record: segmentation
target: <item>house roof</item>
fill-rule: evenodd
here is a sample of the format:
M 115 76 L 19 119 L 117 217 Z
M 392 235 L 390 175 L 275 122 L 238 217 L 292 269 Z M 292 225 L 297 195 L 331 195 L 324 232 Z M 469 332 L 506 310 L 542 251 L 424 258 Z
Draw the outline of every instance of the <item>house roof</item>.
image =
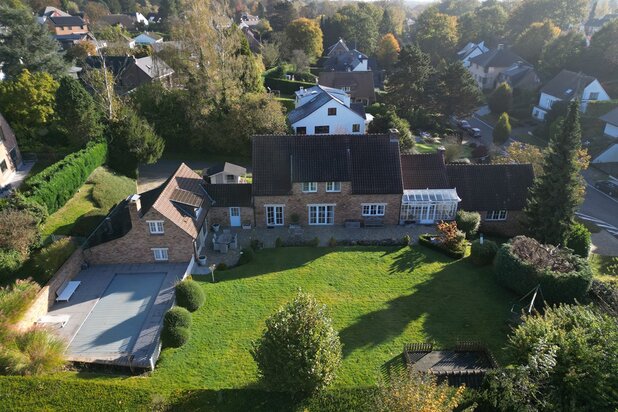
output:
M 319 77 L 319 84 L 330 87 L 340 89 L 344 87 L 350 87 L 353 92 L 355 97 L 365 97 L 374 100 L 375 98 L 374 75 L 372 71 L 364 71 L 350 72 L 346 71 L 342 72 L 331 71 L 329 72 L 320 72 Z
M 326 55 L 330 55 L 331 52 L 336 48 L 340 47 L 344 49 L 345 51 L 349 51 L 349 49 L 346 44 L 344 40 L 340 38 L 336 43 L 329 47 L 326 51 Z
M 45 8 L 39 11 L 39 16 L 46 16 L 48 17 L 54 14 L 56 14 L 60 16 L 70 16 L 70 14 L 63 11 L 55 7 L 51 6 L 46 6 Z
M 164 39 L 163 38 L 163 37 L 155 33 L 151 32 L 143 32 L 132 39 L 135 40 L 141 36 L 145 36 L 156 41 Z
M 247 170 L 243 167 L 229 162 L 222 163 L 216 164 L 204 170 L 205 176 L 212 176 L 216 174 L 224 172 L 230 174 L 241 176 L 246 174 Z
M 211 207 L 251 207 L 252 203 L 252 184 L 210 184 L 206 186 L 206 190 L 213 202 Z
M 111 14 L 103 16 L 98 20 L 101 22 L 106 23 L 110 25 L 121 25 L 125 27 L 130 28 L 135 27 L 137 19 L 135 15 L 117 14 Z
M 158 58 L 153 59 L 150 55 L 145 57 L 135 59 L 136 66 L 140 68 L 146 75 L 153 79 L 159 78 L 173 74 L 174 72 L 162 59 Z
M 474 57 L 469 61 L 482 67 L 509 67 L 518 62 L 526 62 L 523 58 L 516 54 L 506 47 L 499 47 Z
M 516 63 L 500 74 L 501 77 L 508 79 L 509 83 L 513 88 L 517 88 L 520 84 L 520 83 L 524 82 L 528 75 L 533 75 L 535 79 L 539 79 L 533 67 L 526 63 Z
M 349 50 L 340 54 L 328 57 L 324 63 L 324 69 L 327 71 L 351 71 L 355 68 L 360 64 L 362 60 L 367 60 L 368 58 L 365 54 L 355 49 L 353 50 Z
M 107 67 L 115 76 L 119 76 L 130 67 L 134 65 L 136 66 L 148 76 L 153 79 L 159 78 L 173 74 L 174 72 L 164 61 L 159 58 L 148 56 L 140 58 L 136 58 L 133 56 L 105 56 L 105 60 Z M 97 68 L 101 68 L 101 61 L 100 57 L 94 57 L 90 56 L 85 61 L 92 67 Z
M 86 248 L 91 248 L 96 246 L 122 237 L 128 233 L 132 227 L 128 200 L 125 199 L 112 209 L 103 221 L 95 229 L 86 240 L 85 245 Z
M 52 22 L 56 26 L 82 26 L 86 24 L 82 18 L 78 16 L 72 16 L 52 16 L 48 17 L 48 21 Z
M 615 126 L 618 126 L 618 107 L 617 107 L 612 110 L 604 115 L 600 117 L 600 120 Z
M 586 75 L 582 73 L 577 73 L 567 70 L 563 70 L 544 86 L 542 87 L 541 92 L 563 100 L 571 100 L 576 96 L 580 95 L 587 86 L 596 80 L 594 77 Z
M 446 170 L 450 186 L 456 188 L 458 194 L 462 200 L 459 207 L 464 210 L 480 211 L 495 210 L 523 210 L 528 194 L 528 190 L 532 185 L 534 178 L 534 173 L 531 165 L 527 164 L 484 165 L 472 164 L 468 165 L 452 164 L 446 164 Z
M 6 120 L 0 112 L 0 130 L 2 133 L 3 139 L 0 139 L 0 146 L 4 146 L 7 152 L 10 152 L 13 148 L 17 147 L 17 143 L 15 135 L 10 126 Z
M 403 181 L 403 186 L 405 190 L 423 189 L 442 189 L 453 188 L 449 184 L 447 177 L 443 154 L 439 152 L 431 154 L 423 154 L 401 155 L 401 165 Z
M 292 183 L 303 182 L 323 182 L 332 181 L 351 182 L 352 194 L 399 194 L 403 191 L 401 173 L 399 143 L 390 139 L 389 135 L 384 134 L 362 135 L 299 135 L 253 136 L 253 194 L 258 196 L 279 195 L 289 194 L 292 188 Z
M 347 107 L 342 99 L 347 95 L 344 91 L 327 87 L 325 86 L 317 85 L 305 90 L 309 93 L 315 93 L 315 95 L 312 99 L 300 106 L 290 111 L 287 116 L 290 123 L 293 124 L 305 118 L 330 101 L 334 100 Z M 358 115 L 365 119 L 364 107 L 351 104 L 349 108 Z

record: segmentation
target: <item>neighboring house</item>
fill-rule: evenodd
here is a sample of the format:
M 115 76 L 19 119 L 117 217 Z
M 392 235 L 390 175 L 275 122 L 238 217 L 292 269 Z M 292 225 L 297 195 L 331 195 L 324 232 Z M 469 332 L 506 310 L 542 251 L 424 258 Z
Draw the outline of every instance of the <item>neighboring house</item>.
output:
M 599 169 L 610 175 L 618 177 L 618 144 L 613 144 L 609 147 L 593 160 L 592 163 Z
M 0 187 L 4 186 L 12 176 L 22 165 L 22 157 L 18 147 L 15 135 L 4 117 L 0 113 Z
M 259 37 L 258 33 L 251 29 L 252 28 L 244 23 L 244 22 L 239 25 L 239 27 L 243 33 L 249 44 L 249 46 L 252 52 L 257 54 L 261 51 L 262 45 L 258 37 Z
M 154 12 L 150 12 L 145 16 L 149 23 L 153 23 L 157 24 L 162 22 L 162 19 L 159 13 Z
M 260 23 L 260 19 L 259 16 L 249 15 L 251 14 L 246 13 L 242 13 L 240 17 L 240 23 L 243 24 L 243 23 L 250 27 L 254 26 Z
M 256 227 L 270 227 L 283 226 L 293 223 L 314 226 L 326 226 L 363 223 L 367 225 L 395 225 L 399 223 L 399 209 L 403 190 L 401 178 L 400 156 L 398 131 L 391 134 L 371 135 L 361 138 L 355 135 L 315 136 L 254 136 L 252 145 L 253 187 L 253 198 Z
M 106 68 L 112 72 L 116 81 L 115 87 L 119 94 L 125 94 L 130 92 L 141 85 L 157 81 L 162 83 L 168 87 L 172 87 L 172 75 L 174 72 L 164 61 L 159 58 L 149 56 L 140 58 L 132 56 L 105 56 Z M 88 57 L 85 62 L 92 67 L 97 69 L 102 67 L 102 62 L 100 57 Z
M 483 41 L 479 43 L 470 42 L 462 49 L 456 54 L 458 58 L 466 68 L 470 67 L 470 59 L 476 57 L 489 51 L 489 48 L 485 46 L 485 42 Z
M 366 106 L 373 104 L 376 101 L 373 72 L 369 71 L 357 71 L 355 72 L 321 72 L 319 75 L 319 84 L 324 86 L 342 90 L 349 94 L 352 100 L 357 103 L 361 103 Z
M 324 71 L 370 71 L 368 57 L 360 51 L 354 49 L 345 53 L 339 54 L 325 59 L 323 66 Z
M 67 17 L 71 16 L 70 14 L 63 11 L 55 7 L 51 6 L 47 6 L 39 12 L 39 14 L 37 18 L 37 20 L 40 24 L 44 24 L 50 16 L 51 17 L 63 17 L 61 16 Z
M 340 38 L 336 43 L 328 48 L 325 53 L 325 56 L 330 58 L 331 57 L 335 57 L 346 53 L 350 51 L 350 50 L 347 46 L 344 40 Z
M 524 63 L 524 59 L 519 56 L 503 45 L 499 45 L 494 49 L 474 57 L 469 60 L 470 65 L 468 69 L 481 89 L 486 90 L 491 90 L 496 88 L 498 76 L 503 72 L 517 63 Z
M 606 114 L 599 118 L 605 123 L 604 134 L 610 137 L 614 138 L 618 138 L 618 106 Z
M 364 134 L 366 126 L 366 116 L 362 103 L 351 103 L 349 95 L 342 90 L 317 85 L 307 89 L 302 88 L 296 92 L 296 107 L 288 113 L 287 117 L 289 122 L 296 134 L 307 134 L 311 135 L 324 134 Z
M 544 120 L 546 115 L 551 109 L 554 104 L 559 101 L 571 101 L 577 98 L 581 103 L 580 110 L 585 113 L 589 101 L 606 101 L 611 99 L 600 83 L 596 78 L 580 73 L 563 70 L 554 78 L 541 88 L 541 93 L 538 104 L 534 107 L 532 113 L 533 117 L 539 120 Z
M 137 11 L 136 13 L 126 14 L 113 14 L 102 16 L 99 20 L 99 24 L 106 25 L 115 26 L 119 26 L 124 28 L 130 31 L 133 31 L 139 28 L 139 26 L 148 26 L 149 22 L 147 18 Z
M 157 43 L 163 43 L 163 37 L 155 33 L 149 32 L 144 32 L 132 39 L 135 45 L 149 45 L 151 46 Z
M 55 16 L 51 15 L 45 21 L 45 22 L 52 33 L 55 39 L 59 41 L 65 48 L 69 47 L 81 41 L 92 40 L 87 23 L 80 16 Z
M 252 184 L 211 184 L 206 186 L 207 193 L 211 201 L 211 206 L 208 212 L 207 218 L 210 225 L 218 224 L 222 226 L 238 227 L 243 226 L 251 226 L 254 222 L 254 216 L 252 204 Z
M 159 187 L 144 193 L 132 195 L 115 207 L 108 217 L 100 224 L 86 241 L 84 255 L 88 264 L 108 264 L 165 262 L 188 263 L 198 256 L 200 250 L 205 244 L 207 232 L 206 216 L 211 203 L 205 189 L 203 179 L 196 173 L 183 163 L 166 182 Z
M 208 180 L 210 184 L 234 184 L 245 183 L 244 177 L 247 173 L 246 168 L 232 163 L 225 162 L 225 163 L 218 164 L 204 170 L 204 178 Z
M 526 63 L 521 62 L 517 62 L 507 69 L 498 75 L 496 84 L 500 84 L 505 82 L 510 85 L 512 89 L 529 90 L 536 91 L 541 84 L 540 78 L 532 66 Z

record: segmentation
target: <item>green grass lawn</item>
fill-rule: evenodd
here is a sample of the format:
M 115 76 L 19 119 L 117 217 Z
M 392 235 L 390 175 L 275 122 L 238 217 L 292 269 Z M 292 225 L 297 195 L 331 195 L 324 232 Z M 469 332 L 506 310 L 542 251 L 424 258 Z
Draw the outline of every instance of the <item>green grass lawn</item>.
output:
M 595 277 L 601 280 L 605 281 L 614 282 L 618 282 L 618 257 L 609 256 L 594 254 L 594 253 L 590 255 L 590 262 L 593 273 Z

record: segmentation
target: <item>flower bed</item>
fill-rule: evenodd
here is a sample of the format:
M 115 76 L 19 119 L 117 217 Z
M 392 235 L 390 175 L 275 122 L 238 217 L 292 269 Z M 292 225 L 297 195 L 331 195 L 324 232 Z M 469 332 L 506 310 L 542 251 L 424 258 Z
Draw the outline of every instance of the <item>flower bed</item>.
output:
M 453 250 L 443 245 L 440 241 L 437 235 L 428 234 L 424 234 L 419 236 L 419 244 L 424 246 L 441 252 L 452 258 L 457 259 L 462 259 L 465 255 L 465 249 L 459 250 Z

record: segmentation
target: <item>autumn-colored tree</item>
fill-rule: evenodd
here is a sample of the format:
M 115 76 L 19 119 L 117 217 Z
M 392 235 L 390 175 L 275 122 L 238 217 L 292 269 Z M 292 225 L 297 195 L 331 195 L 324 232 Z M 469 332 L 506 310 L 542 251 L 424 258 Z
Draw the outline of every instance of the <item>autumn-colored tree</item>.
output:
M 82 61 L 89 56 L 93 56 L 97 54 L 96 46 L 92 42 L 88 41 L 80 41 L 69 49 L 65 55 L 65 58 L 70 61 L 75 60 Z
M 442 221 L 437 224 L 437 229 L 439 233 L 439 242 L 449 249 L 454 251 L 458 251 L 462 249 L 463 243 L 465 240 L 465 234 L 458 229 L 457 225 L 455 221 L 449 222 Z
M 317 21 L 305 18 L 300 18 L 291 22 L 286 28 L 287 46 L 289 50 L 303 50 L 313 61 L 323 54 L 323 34 Z
M 549 21 L 537 22 L 530 25 L 517 39 L 514 46 L 515 51 L 523 58 L 530 63 L 535 64 L 537 63 L 545 46 L 550 43 L 560 35 L 561 31 L 553 22 Z
M 28 254 L 30 247 L 37 241 L 40 236 L 36 219 L 27 211 L 23 211 L 10 209 L 0 211 L 0 250 L 16 250 L 24 259 Z
M 397 61 L 400 50 L 400 46 L 398 41 L 392 33 L 386 33 L 380 40 L 376 51 L 378 62 L 383 66 L 381 67 L 390 68 Z
M 455 50 L 459 42 L 459 33 L 457 25 L 457 17 L 451 16 L 438 12 L 435 7 L 430 7 L 418 16 L 417 20 L 414 26 L 413 39 L 423 51 L 429 54 L 434 62 L 451 55 Z

